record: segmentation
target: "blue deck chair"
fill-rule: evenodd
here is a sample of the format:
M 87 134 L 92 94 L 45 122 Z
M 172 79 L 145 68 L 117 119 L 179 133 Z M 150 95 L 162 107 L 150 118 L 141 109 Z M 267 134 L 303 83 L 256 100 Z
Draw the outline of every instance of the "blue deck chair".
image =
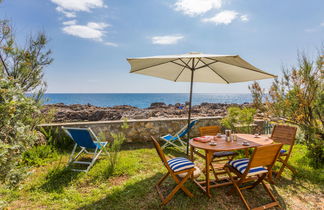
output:
M 166 143 L 162 146 L 162 150 L 163 149 L 168 146 L 172 145 L 180 149 L 182 149 L 186 150 L 186 144 L 188 144 L 181 139 L 181 138 L 186 135 L 191 128 L 198 122 L 198 119 L 194 119 L 196 120 L 192 120 L 189 125 L 189 129 L 187 124 L 186 126 L 185 126 L 174 135 L 168 134 L 164 136 L 160 137 L 160 139 L 164 140 Z M 180 146 L 174 143 L 177 141 L 179 141 L 181 145 L 182 146 Z
M 88 165 L 88 166 L 86 170 L 76 169 L 72 169 L 70 170 L 77 171 L 81 171 L 88 172 L 102 152 L 103 150 L 108 156 L 108 153 L 105 147 L 109 143 L 107 142 L 100 142 L 94 133 L 90 128 L 80 128 L 62 127 L 63 130 L 75 141 L 75 145 L 69 159 L 68 164 L 68 165 L 75 164 L 81 164 Z M 92 159 L 90 162 L 86 161 L 77 161 L 78 157 L 83 153 L 92 154 Z M 74 155 L 78 146 L 82 148 L 81 149 L 79 153 L 75 156 Z M 94 152 L 89 152 L 89 150 L 94 150 Z

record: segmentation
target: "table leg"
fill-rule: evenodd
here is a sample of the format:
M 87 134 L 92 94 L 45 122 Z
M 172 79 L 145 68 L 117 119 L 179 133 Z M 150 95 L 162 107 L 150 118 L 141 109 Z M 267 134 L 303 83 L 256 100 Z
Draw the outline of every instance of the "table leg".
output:
M 210 166 L 211 154 L 210 152 L 206 150 L 205 152 L 206 158 L 205 157 L 206 163 L 204 164 L 206 164 L 205 168 L 206 172 L 205 171 L 206 175 L 206 193 L 208 197 L 211 197 L 210 190 L 210 175 L 209 177 L 210 168 L 209 168 Z
M 189 157 L 192 162 L 194 162 L 194 147 L 192 146 L 190 146 L 190 156 Z M 192 173 L 191 180 L 195 179 L 194 178 L 193 174 Z

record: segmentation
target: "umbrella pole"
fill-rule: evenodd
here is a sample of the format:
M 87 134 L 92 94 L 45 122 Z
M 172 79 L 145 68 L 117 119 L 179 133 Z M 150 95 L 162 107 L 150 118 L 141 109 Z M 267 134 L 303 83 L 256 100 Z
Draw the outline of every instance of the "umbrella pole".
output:
M 188 156 L 189 154 L 189 146 L 190 134 L 190 130 L 192 129 L 189 129 L 191 118 L 191 114 L 192 98 L 193 86 L 194 70 L 194 66 L 192 70 L 191 68 L 191 75 L 190 92 L 189 103 L 188 120 L 188 131 L 187 136 L 188 142 L 187 140 L 187 145 L 186 152 Z M 193 65 L 194 63 L 194 58 L 193 60 Z

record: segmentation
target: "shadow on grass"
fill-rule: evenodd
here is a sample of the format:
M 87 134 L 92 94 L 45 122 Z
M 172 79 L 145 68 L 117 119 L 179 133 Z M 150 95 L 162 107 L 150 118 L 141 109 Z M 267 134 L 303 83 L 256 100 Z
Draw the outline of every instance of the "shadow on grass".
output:
M 62 190 L 69 185 L 72 181 L 76 179 L 81 172 L 71 171 L 72 170 L 68 167 L 63 167 L 65 168 L 60 168 L 49 171 L 45 178 L 46 180 L 40 187 L 40 189 L 46 192 L 56 192 L 60 193 L 64 191 Z
M 81 207 L 78 209 L 161 209 L 159 208 L 166 209 L 245 209 L 245 208 L 238 195 L 236 192 L 228 196 L 225 193 L 231 189 L 231 186 L 228 186 L 212 189 L 212 198 L 209 198 L 193 183 L 189 181 L 184 185 L 194 194 L 194 198 L 190 198 L 184 194 L 181 190 L 177 192 L 170 202 L 166 206 L 162 207 L 160 205 L 161 201 L 156 191 L 154 186 L 163 175 L 162 173 L 158 173 L 150 177 L 139 180 L 128 180 L 124 185 L 115 187 L 107 192 L 105 197 L 94 202 Z M 244 190 L 243 193 L 251 206 L 254 207 L 263 205 L 272 201 L 260 184 L 259 186 L 251 190 Z M 162 186 L 163 195 L 166 196 L 176 186 L 172 179 L 168 178 Z M 274 186 L 272 191 L 275 197 L 283 208 L 287 208 L 284 200 L 278 193 Z

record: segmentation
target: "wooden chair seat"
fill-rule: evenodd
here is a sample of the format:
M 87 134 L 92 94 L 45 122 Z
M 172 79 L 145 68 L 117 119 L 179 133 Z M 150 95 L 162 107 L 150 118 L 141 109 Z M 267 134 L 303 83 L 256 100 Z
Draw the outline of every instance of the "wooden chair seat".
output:
M 176 193 L 180 189 L 188 196 L 193 198 L 193 194 L 184 186 L 184 184 L 191 176 L 193 176 L 196 169 L 194 163 L 187 159 L 182 157 L 175 158 L 168 160 L 166 158 L 159 143 L 153 138 L 155 137 L 151 137 L 156 150 L 164 166 L 165 166 L 168 171 L 159 181 L 155 186 L 160 197 L 162 201 L 161 205 L 166 205 L 172 198 Z M 169 194 L 165 197 L 164 197 L 160 188 L 160 186 L 166 179 L 170 174 L 171 177 L 176 183 L 177 184 Z
M 255 149 L 250 159 L 245 158 L 228 162 L 225 167 L 227 173 L 230 178 L 233 185 L 232 190 L 228 194 L 235 190 L 237 191 L 242 201 L 247 209 L 264 209 L 276 206 L 280 206 L 279 202 L 275 198 L 271 191 L 265 183 L 264 180 L 270 173 L 274 164 L 278 157 L 282 146 L 282 144 L 272 144 L 270 145 L 260 146 Z M 261 183 L 267 193 L 271 198 L 272 202 L 261 206 L 256 208 L 251 208 L 246 200 L 243 195 L 242 190 L 245 189 L 251 189 L 255 187 Z M 253 176 L 257 178 L 254 182 L 248 185 L 243 186 L 242 184 L 252 180 Z M 233 173 L 238 177 L 235 180 L 231 173 Z M 256 196 L 260 196 L 259 194 Z

